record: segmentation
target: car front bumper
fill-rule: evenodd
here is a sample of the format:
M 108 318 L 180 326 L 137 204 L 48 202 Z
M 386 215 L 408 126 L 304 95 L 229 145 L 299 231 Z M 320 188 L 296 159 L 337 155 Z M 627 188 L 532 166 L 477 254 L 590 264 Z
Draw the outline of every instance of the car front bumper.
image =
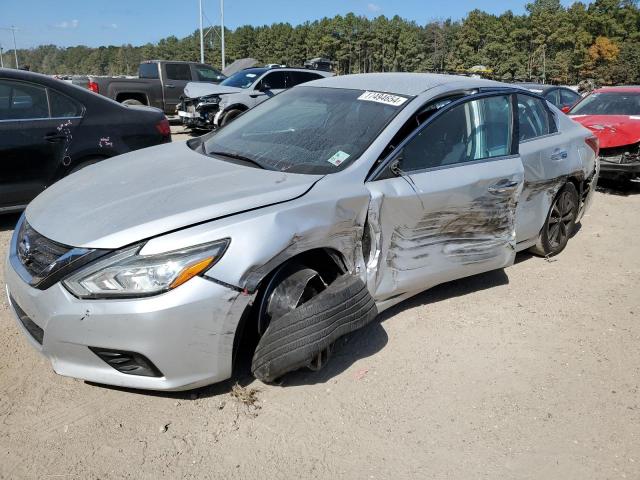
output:
M 139 299 L 84 300 L 72 296 L 60 282 L 43 291 L 25 284 L 7 260 L 5 266 L 6 292 L 18 325 L 33 346 L 49 359 L 56 373 L 99 383 L 132 388 L 159 390 L 185 390 L 225 380 L 231 376 L 234 339 L 238 323 L 250 297 L 206 279 L 196 277 L 176 289 L 161 295 Z M 159 376 L 143 376 L 120 372 L 97 355 L 89 347 L 137 353 L 147 358 L 159 371 Z M 38 330 L 34 324 L 41 329 L 42 343 L 32 333 Z
M 600 176 L 603 178 L 618 178 L 623 177 L 634 178 L 640 176 L 640 161 L 637 161 L 625 163 L 620 163 L 612 162 L 600 159 Z

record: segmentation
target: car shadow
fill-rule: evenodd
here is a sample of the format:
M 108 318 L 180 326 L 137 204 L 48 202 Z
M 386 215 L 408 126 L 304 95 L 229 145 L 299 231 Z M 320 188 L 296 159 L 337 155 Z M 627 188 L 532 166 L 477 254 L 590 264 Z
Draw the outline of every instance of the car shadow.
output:
M 14 213 L 10 214 L 0 214 L 0 231 L 9 231 L 14 229 L 18 221 L 21 214 L 19 213 Z
M 599 179 L 596 190 L 602 193 L 619 196 L 627 196 L 640 194 L 640 182 L 623 181 L 619 181 L 604 179 Z
M 283 387 L 324 384 L 345 371 L 358 361 L 374 355 L 385 347 L 388 342 L 388 335 L 383 327 L 383 323 L 403 311 L 484 290 L 510 283 L 503 268 L 439 285 L 406 300 L 382 313 L 369 325 L 339 339 L 333 346 L 331 358 L 325 367 L 317 372 L 303 369 L 287 374 L 278 382 L 271 385 Z M 186 400 L 219 396 L 231 392 L 234 386 L 246 387 L 256 381 L 251 372 L 251 361 L 254 349 L 252 344 L 238 352 L 235 364 L 233 376 L 228 380 L 189 391 L 177 392 L 147 391 L 99 384 L 87 381 L 85 383 L 101 388 L 151 396 L 156 396 Z M 525 254 L 524 260 L 532 256 Z M 524 255 L 519 254 L 517 258 Z

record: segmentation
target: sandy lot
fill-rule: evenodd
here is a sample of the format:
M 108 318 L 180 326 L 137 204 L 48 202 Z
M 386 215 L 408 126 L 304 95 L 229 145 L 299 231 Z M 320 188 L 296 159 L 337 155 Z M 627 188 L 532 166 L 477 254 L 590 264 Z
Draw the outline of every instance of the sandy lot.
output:
M 599 192 L 582 226 L 564 253 L 551 262 L 521 253 L 511 268 L 439 286 L 385 313 L 375 323 L 342 341 L 328 367 L 319 373 L 300 372 L 289 375 L 281 386 L 267 386 L 251 378 L 244 367 L 231 381 L 183 394 L 158 394 L 103 387 L 55 375 L 48 362 L 29 346 L 16 326 L 3 293 L 0 302 L 0 478 L 81 479 L 231 478 L 462 479 L 640 479 L 640 310 L 638 288 L 640 277 L 640 190 L 625 196 Z M 0 256 L 4 258 L 15 217 L 0 217 Z

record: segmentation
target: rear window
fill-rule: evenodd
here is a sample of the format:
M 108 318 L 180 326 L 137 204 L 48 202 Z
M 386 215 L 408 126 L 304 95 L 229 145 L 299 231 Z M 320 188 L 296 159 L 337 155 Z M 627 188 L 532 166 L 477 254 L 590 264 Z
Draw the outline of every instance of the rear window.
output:
M 158 71 L 158 67 L 156 63 L 144 63 L 139 65 L 139 78 L 154 79 L 159 79 Z
M 191 81 L 191 75 L 190 66 L 187 64 L 173 64 L 169 63 L 165 65 L 167 79 L 171 80 L 186 81 Z
M 55 118 L 77 117 L 81 115 L 82 107 L 77 102 L 62 94 L 49 88 L 49 98 L 51 110 L 51 116 Z
M 23 82 L 7 80 L 0 80 L 0 120 L 40 119 L 49 117 L 49 111 L 46 92 L 45 88 L 35 85 Z

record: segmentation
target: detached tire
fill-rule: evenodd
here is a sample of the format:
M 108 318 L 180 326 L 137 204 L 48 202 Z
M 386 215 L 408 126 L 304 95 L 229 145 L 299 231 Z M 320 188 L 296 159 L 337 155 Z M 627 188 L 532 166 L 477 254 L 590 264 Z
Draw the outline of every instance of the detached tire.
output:
M 223 117 L 221 122 L 221 126 L 225 126 L 226 125 L 232 121 L 241 114 L 243 113 L 243 111 L 238 109 L 232 109 L 227 112 Z
M 567 183 L 558 193 L 554 199 L 537 242 L 530 250 L 534 254 L 547 257 L 554 256 L 563 251 L 567 244 L 570 237 L 574 230 L 579 207 L 579 198 L 578 193 L 575 187 L 572 183 Z
M 301 306 L 282 316 L 271 321 L 259 342 L 253 357 L 251 370 L 254 376 L 264 382 L 271 382 L 285 374 L 303 367 L 314 367 L 313 360 L 323 357 L 337 339 L 346 334 L 363 327 L 376 318 L 377 311 L 374 301 L 361 278 L 347 274 L 339 277 L 324 290 Z

